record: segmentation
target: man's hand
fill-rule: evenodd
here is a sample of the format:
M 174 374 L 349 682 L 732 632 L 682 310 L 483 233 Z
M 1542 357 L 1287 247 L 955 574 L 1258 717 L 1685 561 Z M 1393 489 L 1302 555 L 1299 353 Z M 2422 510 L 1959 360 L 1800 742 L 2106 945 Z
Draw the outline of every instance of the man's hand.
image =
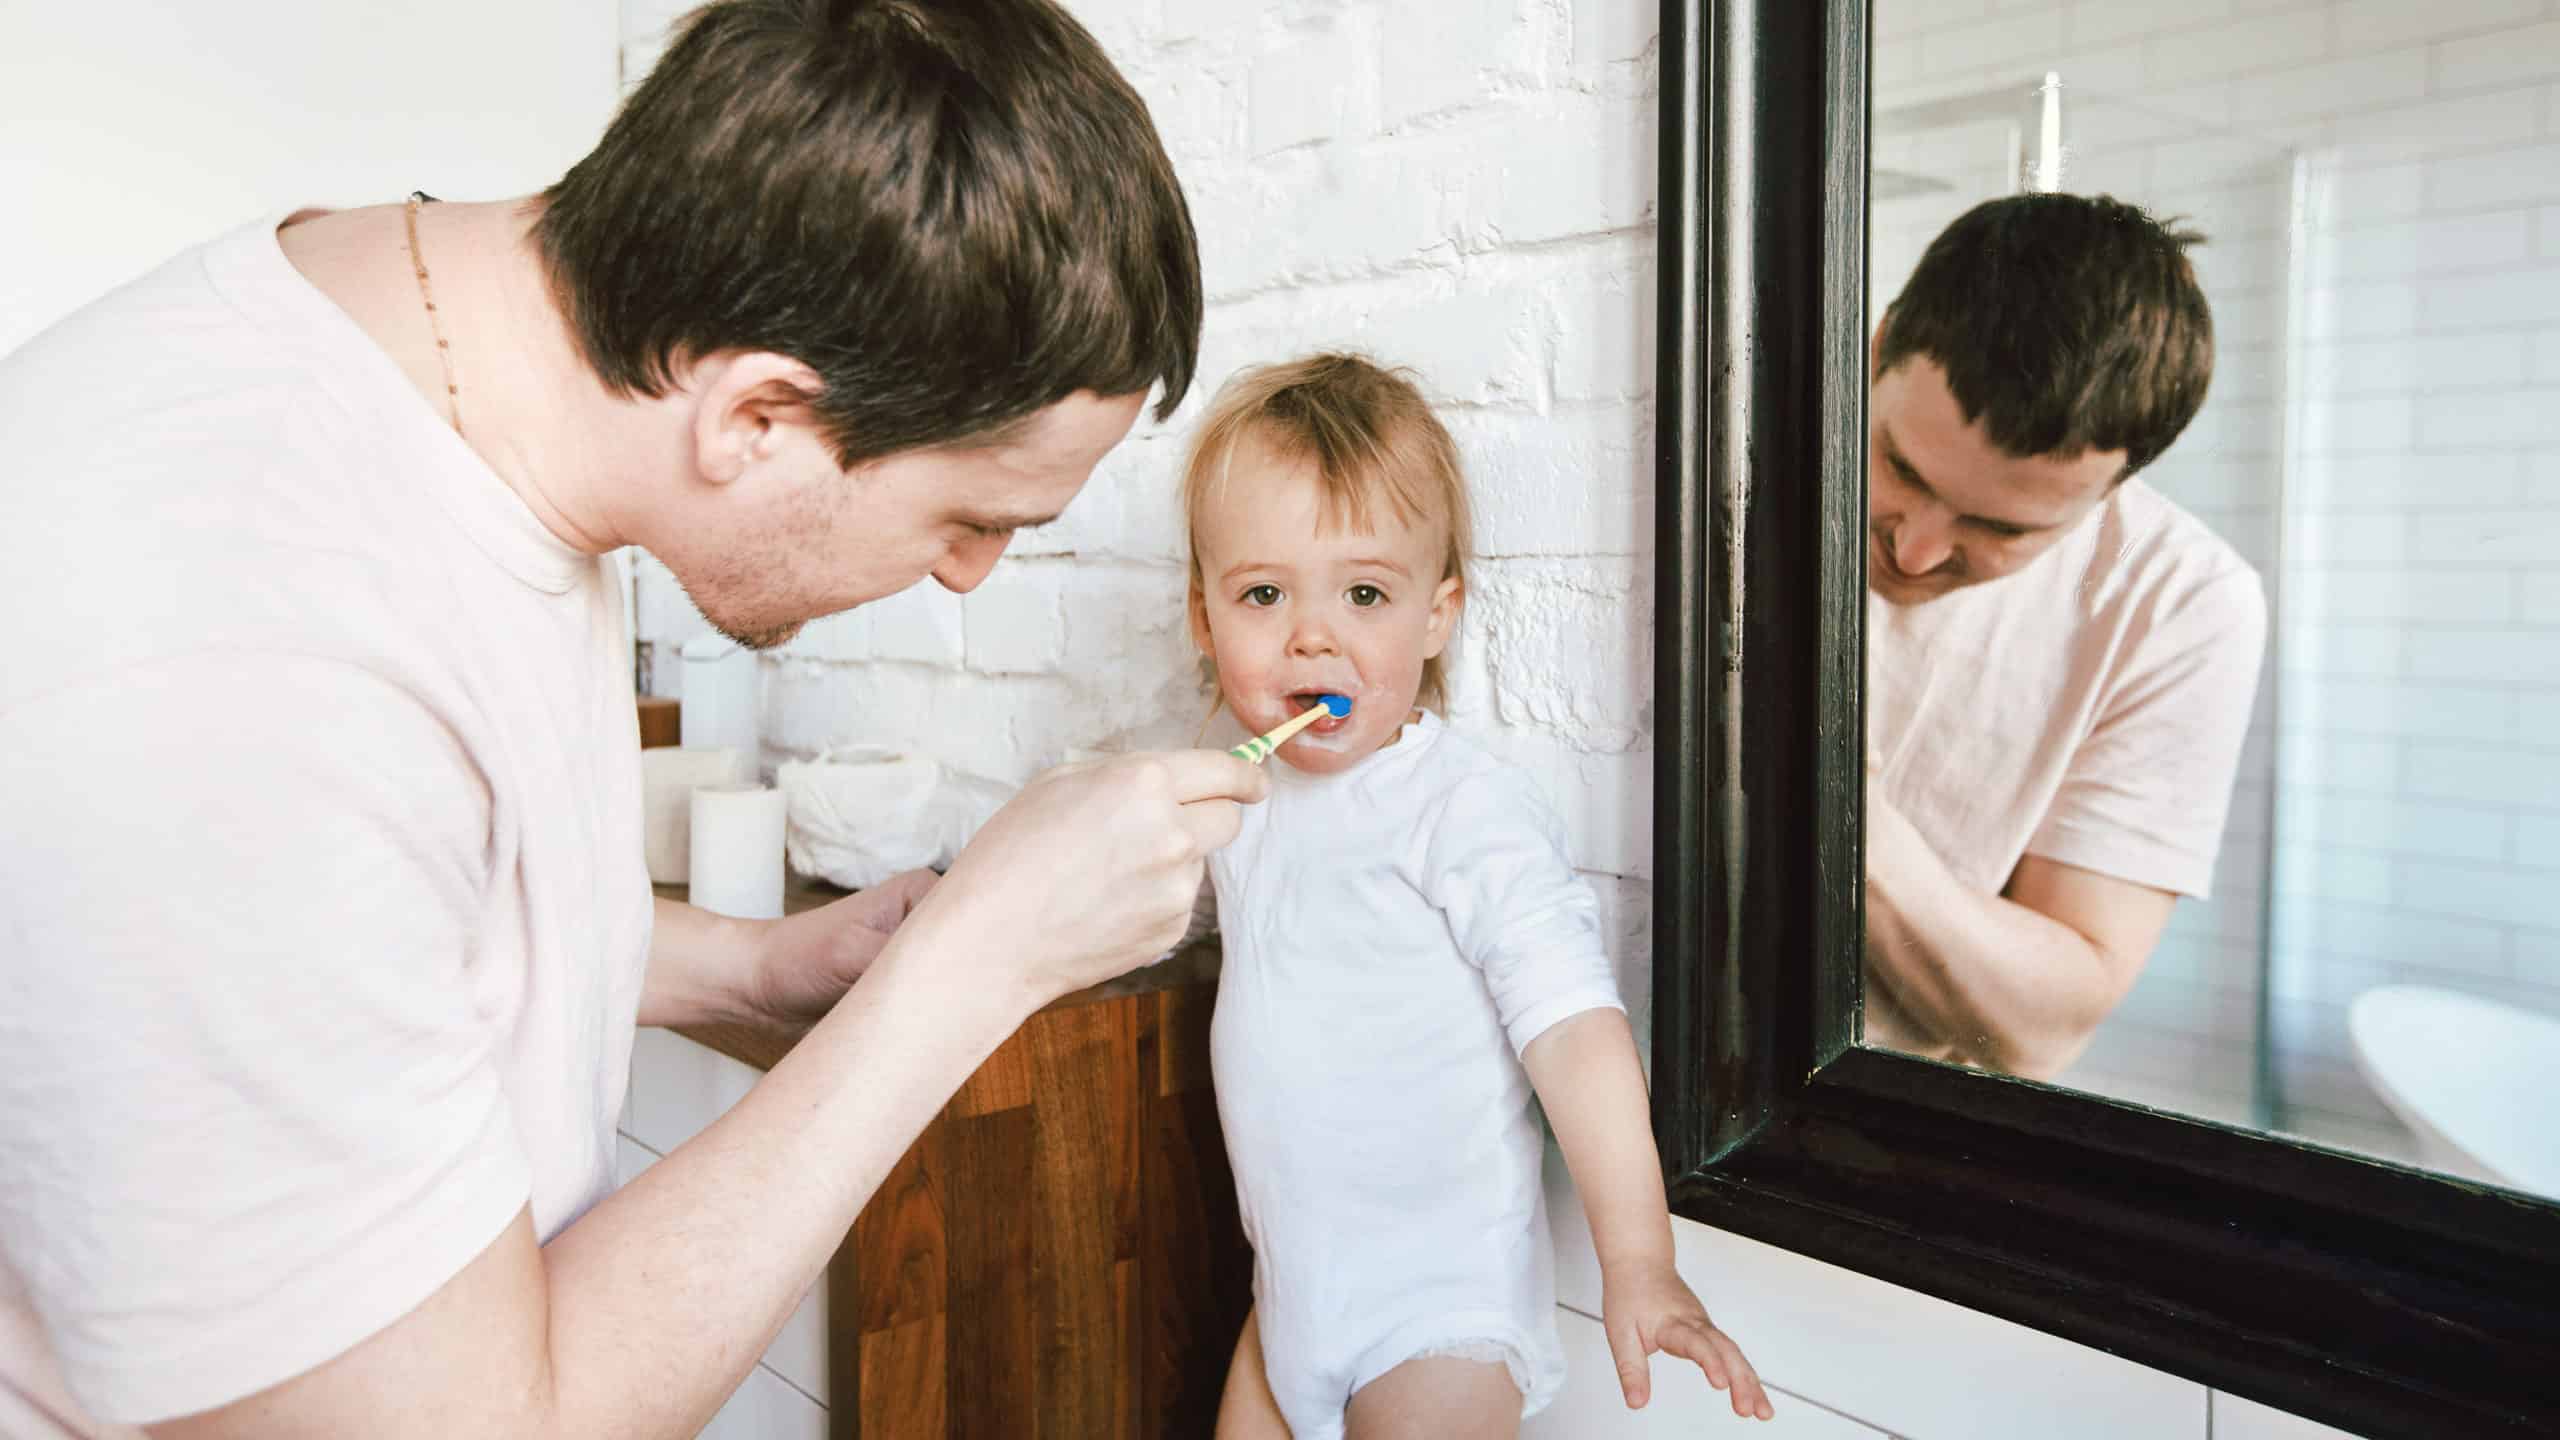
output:
M 752 983 L 753 1004 L 761 1014 L 786 1023 L 807 1024 L 822 1016 L 865 971 L 897 928 L 939 879 L 932 870 L 914 870 L 897 875 L 871 888 L 777 922 L 765 932 Z
M 1120 975 L 1171 950 L 1186 930 L 1202 880 L 1205 856 L 1232 840 L 1241 822 L 1239 803 L 1259 802 L 1268 791 L 1264 772 L 1221 751 L 1181 751 L 1125 756 L 1052 770 L 1033 781 L 979 830 L 945 876 L 917 906 L 908 928 L 930 930 L 940 951 L 976 958 L 989 982 L 1009 988 L 1026 1013 L 1057 997 Z
M 1668 1261 L 1650 1260 L 1603 1268 L 1603 1323 L 1627 1406 L 1642 1409 L 1650 1398 L 1649 1357 L 1658 1352 L 1674 1354 L 1697 1364 L 1715 1389 L 1728 1392 L 1733 1413 L 1742 1418 L 1771 1419 L 1774 1412 L 1754 1368 L 1732 1339 L 1715 1326 L 1701 1302 Z

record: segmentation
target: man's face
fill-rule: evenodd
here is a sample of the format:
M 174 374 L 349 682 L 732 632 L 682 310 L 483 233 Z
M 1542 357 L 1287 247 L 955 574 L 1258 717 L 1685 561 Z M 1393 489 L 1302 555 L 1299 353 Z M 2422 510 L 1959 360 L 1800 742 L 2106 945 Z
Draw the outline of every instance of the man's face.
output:
M 1979 422 L 1967 424 L 1940 365 L 1924 356 L 1912 356 L 1875 380 L 1869 396 L 1869 590 L 1890 603 L 1913 606 L 2014 573 L 2044 553 L 2103 500 L 2125 465 L 2124 451 L 2089 451 L 2073 457 L 2016 457 L 1993 445 Z
M 751 472 L 728 487 L 746 492 L 723 498 L 713 520 L 653 547 L 712 625 L 744 645 L 761 649 L 783 644 L 807 622 L 903 591 L 929 575 L 955 594 L 973 590 L 995 565 L 1016 531 L 1053 521 L 1079 492 L 1100 460 L 1127 435 L 1146 395 L 1104 397 L 1080 391 L 1010 429 L 1001 443 L 899 452 L 845 473 L 813 427 L 776 425 Z

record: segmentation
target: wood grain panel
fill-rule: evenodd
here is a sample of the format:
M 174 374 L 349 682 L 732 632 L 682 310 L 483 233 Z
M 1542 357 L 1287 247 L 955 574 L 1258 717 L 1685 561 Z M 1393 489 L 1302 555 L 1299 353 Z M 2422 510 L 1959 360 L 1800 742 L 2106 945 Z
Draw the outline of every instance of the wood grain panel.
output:
M 1034 1113 L 1024 1107 L 947 1121 L 949 1263 L 945 1363 L 948 1434 L 955 1437 L 1029 1437 L 1034 1435 L 1040 1390 L 1040 1333 L 1032 1278 L 1040 1263 L 1029 1224 L 1025 1167 L 1035 1144 Z
M 1199 977 L 1167 988 L 1074 996 L 1036 1015 L 989 1058 L 888 1174 L 829 1268 L 831 1435 L 836 1440 L 1142 1440 L 1209 1435 L 1232 1344 L 1250 1299 L 1250 1258 L 1241 1234 L 1207 1063 L 1215 981 Z M 767 1069 L 799 1038 L 790 1031 L 719 1025 L 684 1033 Z
M 949 1112 L 956 1116 L 973 1116 L 1028 1106 L 1032 1103 L 1032 1073 L 1029 1046 L 1021 1030 L 1003 1044 L 965 1081 L 950 1103 Z
M 854 1277 L 854 1306 L 848 1311 L 831 1313 L 831 1323 L 843 1326 L 833 1315 L 848 1314 L 853 1329 L 865 1335 L 946 1313 L 950 1259 L 947 1238 L 945 1128 L 937 1121 L 895 1166 L 855 1224 L 850 1267 Z
M 1100 1005 L 1043 1013 L 1025 1027 L 1033 1073 L 1042 1080 L 1034 1106 L 1030 1230 L 1037 1238 L 1033 1293 L 1039 1332 L 1039 1436 L 1061 1440 L 1123 1433 L 1127 1409 L 1118 1392 L 1132 1380 L 1111 1363 L 1118 1306 L 1112 1286 L 1120 1192 L 1124 1176 L 1134 1179 L 1134 1156 L 1114 1110 L 1134 1103 L 1134 1055 L 1118 1073 L 1118 1006 Z
M 1138 1435 L 1151 1437 L 1209 1435 L 1233 1344 L 1251 1302 L 1251 1254 L 1244 1242 L 1214 1098 L 1204 1078 L 1209 1007 L 1202 995 L 1170 991 L 1158 997 L 1157 1040 L 1160 1056 L 1194 1055 L 1198 1061 L 1161 1061 L 1159 1093 L 1147 1096 L 1141 1166 L 1141 1339 Z
M 934 1437 L 952 1433 L 947 1412 L 946 1318 L 938 1314 L 879 1331 L 866 1333 L 859 1338 L 859 1436 L 879 1437 Z
M 1167 1095 L 1209 1090 L 1212 1085 L 1209 1038 L 1216 988 L 1214 982 L 1205 985 L 1187 986 L 1157 992 L 1160 1022 L 1159 1061 L 1156 1094 Z

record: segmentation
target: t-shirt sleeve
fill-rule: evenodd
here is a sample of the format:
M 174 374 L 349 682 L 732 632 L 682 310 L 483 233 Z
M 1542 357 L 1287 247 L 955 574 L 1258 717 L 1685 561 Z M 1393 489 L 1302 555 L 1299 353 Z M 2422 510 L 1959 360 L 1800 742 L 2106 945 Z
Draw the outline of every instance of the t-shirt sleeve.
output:
M 1481 970 L 1515 1053 L 1523 1051 L 1545 1029 L 1586 1009 L 1623 1007 L 1602 941 L 1594 893 L 1570 865 L 1560 826 L 1527 777 L 1505 770 L 1471 776 L 1450 789 L 1430 831 L 1421 880 L 1427 898 L 1443 911 L 1459 950 Z
M 506 981 L 474 968 L 474 924 L 491 873 L 489 792 L 457 738 L 414 694 L 338 660 L 229 654 L 152 664 L 0 714 L 0 938 L 0 1245 L 81 1402 L 102 1419 L 142 1424 L 231 1402 L 328 1361 L 414 1308 L 489 1245 L 527 1201 L 530 1177 L 491 1052 Z
M 2139 638 L 2137 655 L 2072 761 L 2027 853 L 2186 896 L 2208 897 L 2246 732 L 2259 685 L 2267 625 L 2265 600 L 2254 573 L 2242 569 L 2198 588 Z

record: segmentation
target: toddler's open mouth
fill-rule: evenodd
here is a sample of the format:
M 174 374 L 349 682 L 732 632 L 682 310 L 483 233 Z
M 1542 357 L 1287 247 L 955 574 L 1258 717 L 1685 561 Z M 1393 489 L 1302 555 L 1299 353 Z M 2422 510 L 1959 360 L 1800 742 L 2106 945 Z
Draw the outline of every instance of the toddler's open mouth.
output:
M 1304 733 L 1329 735 L 1337 732 L 1349 723 L 1349 698 L 1339 691 L 1320 689 L 1311 689 L 1288 693 L 1287 699 L 1293 714 L 1324 706 L 1327 697 L 1341 697 L 1345 713 L 1338 715 L 1329 714 L 1309 725 Z

